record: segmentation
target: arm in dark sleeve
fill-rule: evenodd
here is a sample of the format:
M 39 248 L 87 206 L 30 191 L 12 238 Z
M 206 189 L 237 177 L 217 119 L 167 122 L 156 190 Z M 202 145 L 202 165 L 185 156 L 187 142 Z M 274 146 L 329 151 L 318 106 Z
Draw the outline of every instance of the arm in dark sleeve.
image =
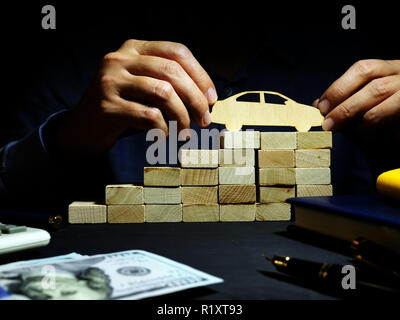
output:
M 20 139 L 9 142 L 0 149 L 0 192 L 1 198 L 10 199 L 20 196 L 25 197 L 29 195 L 41 194 L 44 198 L 48 195 L 52 173 L 54 166 L 51 162 L 45 143 L 46 129 L 64 115 L 65 111 L 61 111 L 53 114 L 38 128 L 34 130 Z
M 81 195 L 101 192 L 102 185 L 99 181 L 101 177 L 105 177 L 106 157 L 79 159 L 72 155 L 60 155 L 49 148 L 58 124 L 79 101 L 87 87 L 97 67 L 96 61 L 89 63 L 85 61 L 79 62 L 73 59 L 68 59 L 58 63 L 43 74 L 40 80 L 31 83 L 25 94 L 18 98 L 13 106 L 6 110 L 2 107 L 0 117 L 1 121 L 0 148 L 0 198 L 2 202 L 18 204 L 25 201 L 40 203 L 44 205 L 64 199 L 76 199 Z

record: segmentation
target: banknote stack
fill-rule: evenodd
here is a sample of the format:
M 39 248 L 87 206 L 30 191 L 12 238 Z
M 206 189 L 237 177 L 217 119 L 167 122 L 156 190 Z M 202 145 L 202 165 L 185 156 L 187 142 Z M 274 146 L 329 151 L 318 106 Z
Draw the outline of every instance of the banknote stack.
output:
M 25 261 L 0 266 L 0 299 L 68 300 L 89 300 L 140 299 L 167 294 L 192 288 L 224 282 L 223 280 L 185 265 L 146 251 L 134 250 L 121 252 L 89 256 L 83 256 L 75 253 L 46 259 Z

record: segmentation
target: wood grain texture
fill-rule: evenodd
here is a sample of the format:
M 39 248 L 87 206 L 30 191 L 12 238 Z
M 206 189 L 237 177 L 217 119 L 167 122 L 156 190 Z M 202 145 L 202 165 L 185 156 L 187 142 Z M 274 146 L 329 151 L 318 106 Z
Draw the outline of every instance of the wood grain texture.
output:
M 183 222 L 219 222 L 219 204 L 183 204 Z
M 219 170 L 219 184 L 255 184 L 255 168 L 253 167 L 220 167 Z
M 107 208 L 107 215 L 108 223 L 144 223 L 145 219 L 145 211 L 144 213 L 145 205 L 109 205 Z
M 271 149 L 288 149 L 292 150 L 296 149 L 297 145 L 297 137 L 296 132 L 261 132 L 261 148 L 262 150 Z
M 224 167 L 250 167 L 255 166 L 255 149 L 219 149 L 219 166 Z
M 181 169 L 174 167 L 144 167 L 144 186 L 180 186 L 181 180 Z
M 213 105 L 211 113 L 211 122 L 225 124 L 226 128 L 231 131 L 236 131 L 241 129 L 243 125 L 266 126 L 294 126 L 299 131 L 307 131 L 314 126 L 321 126 L 324 118 L 320 111 L 316 108 L 299 103 L 279 93 L 270 91 L 249 91 L 236 94 L 223 100 L 218 101 Z M 271 96 L 279 96 L 285 103 L 270 103 L 274 100 L 269 101 Z M 253 99 L 248 100 L 247 94 L 253 95 Z M 259 98 L 254 100 L 257 96 Z
M 118 185 L 106 185 L 106 193 L 105 197 L 107 205 L 118 204 L 144 204 L 144 199 L 143 188 L 142 186 L 138 186 L 131 184 L 122 184 Z
M 246 131 L 224 131 L 221 136 L 221 148 L 234 149 L 260 149 L 260 131 L 254 131 L 248 130 Z
M 264 187 L 260 186 L 259 189 L 259 199 L 261 203 L 281 202 L 285 202 L 287 198 L 295 197 L 296 195 L 296 191 L 294 186 L 292 187 Z
M 310 132 L 298 132 L 297 135 L 297 149 L 323 149 L 327 148 L 328 149 L 332 148 L 332 132 L 328 131 L 314 131 Z
M 287 203 L 258 203 L 256 206 L 256 221 L 287 221 L 291 219 L 291 205 Z
M 331 175 L 330 168 L 296 168 L 296 184 L 304 184 L 308 185 L 315 184 L 319 184 L 324 185 L 331 184 Z
M 260 168 L 259 171 L 259 185 L 264 186 L 294 186 L 296 183 L 296 173 L 295 168 Z
M 327 149 L 303 149 L 295 151 L 295 159 L 296 167 L 301 168 L 317 168 L 330 167 L 331 150 Z
M 202 149 L 204 150 L 190 149 L 180 149 L 179 154 L 179 158 L 180 164 L 182 168 L 218 168 L 218 150 L 210 150 Z
M 223 204 L 246 203 L 256 203 L 256 185 L 219 185 L 219 203 Z
M 256 205 L 254 204 L 221 204 L 220 207 L 220 221 L 223 222 L 248 221 L 255 221 Z
M 68 208 L 68 219 L 69 223 L 74 224 L 88 224 L 107 223 L 107 206 L 99 202 L 91 201 L 75 201 L 70 204 Z
M 322 196 L 332 196 L 333 194 L 333 189 L 332 185 L 297 185 L 296 188 L 296 196 L 299 197 Z
M 194 186 L 186 186 L 181 188 L 182 194 L 182 204 L 201 204 L 214 203 L 218 203 L 218 186 L 202 186 L 198 187 Z
M 295 167 L 295 158 L 293 150 L 258 150 L 258 168 L 280 168 Z
M 144 196 L 145 204 L 181 204 L 181 187 L 144 187 Z
M 145 222 L 151 222 L 149 223 L 158 222 L 182 222 L 182 204 L 172 204 L 170 205 L 167 204 L 163 205 L 145 205 Z
M 213 186 L 218 185 L 218 168 L 213 168 L 211 169 L 181 169 L 181 186 Z

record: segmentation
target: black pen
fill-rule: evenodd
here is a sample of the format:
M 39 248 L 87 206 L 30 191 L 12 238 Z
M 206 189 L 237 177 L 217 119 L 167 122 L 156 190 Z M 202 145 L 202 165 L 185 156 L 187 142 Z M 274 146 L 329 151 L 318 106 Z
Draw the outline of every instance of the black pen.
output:
M 322 287 L 331 290 L 350 293 L 353 290 L 346 290 L 343 286 L 342 282 L 347 273 L 348 272 L 342 272 L 344 267 L 343 265 L 335 264 L 327 264 L 310 261 L 294 258 L 287 256 L 274 256 L 272 259 L 264 254 L 265 259 L 271 262 L 276 268 L 279 271 L 295 278 L 303 280 L 309 283 L 320 285 Z M 360 278 L 359 270 L 355 269 L 356 271 L 355 280 L 357 289 L 368 290 L 377 290 L 384 291 L 391 294 L 400 292 L 398 290 L 367 281 L 361 277 Z
M 272 258 L 264 255 L 264 257 L 274 265 L 278 271 L 294 277 L 299 278 L 310 281 L 317 282 L 323 282 L 327 284 L 334 285 L 338 283 L 340 284 L 342 279 L 344 275 L 341 273 L 343 266 L 335 264 L 324 264 L 290 257 L 286 256 L 275 256 Z
M 380 274 L 384 275 L 388 277 L 393 281 L 397 282 L 398 287 L 400 284 L 400 254 L 369 240 L 363 238 L 359 238 L 352 241 L 351 246 L 352 253 L 356 260 L 367 266 L 368 266 L 374 269 Z

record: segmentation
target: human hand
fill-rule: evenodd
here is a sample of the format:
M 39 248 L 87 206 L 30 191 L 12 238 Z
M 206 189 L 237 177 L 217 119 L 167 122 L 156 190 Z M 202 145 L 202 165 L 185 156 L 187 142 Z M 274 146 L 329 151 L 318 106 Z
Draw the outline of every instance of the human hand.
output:
M 383 125 L 392 124 L 400 120 L 400 60 L 379 60 L 371 59 L 369 60 L 361 60 L 357 62 L 352 66 L 337 80 L 330 86 L 320 98 L 314 101 L 313 106 L 318 107 L 322 114 L 326 115 L 322 128 L 328 130 L 336 131 L 341 129 L 352 122 L 352 120 L 361 119 L 361 124 L 368 128 L 376 128 Z
M 215 87 L 209 76 L 192 54 L 188 48 L 178 43 L 158 41 L 127 40 L 118 51 L 107 54 L 103 59 L 97 76 L 84 95 L 80 103 L 60 125 L 55 140 L 55 144 L 58 149 L 64 151 L 76 151 L 81 153 L 92 154 L 102 153 L 111 148 L 120 137 L 140 131 L 158 128 L 168 134 L 167 120 L 177 120 L 178 130 L 190 128 L 190 116 L 202 127 L 209 125 L 211 121 L 209 106 L 217 100 Z

